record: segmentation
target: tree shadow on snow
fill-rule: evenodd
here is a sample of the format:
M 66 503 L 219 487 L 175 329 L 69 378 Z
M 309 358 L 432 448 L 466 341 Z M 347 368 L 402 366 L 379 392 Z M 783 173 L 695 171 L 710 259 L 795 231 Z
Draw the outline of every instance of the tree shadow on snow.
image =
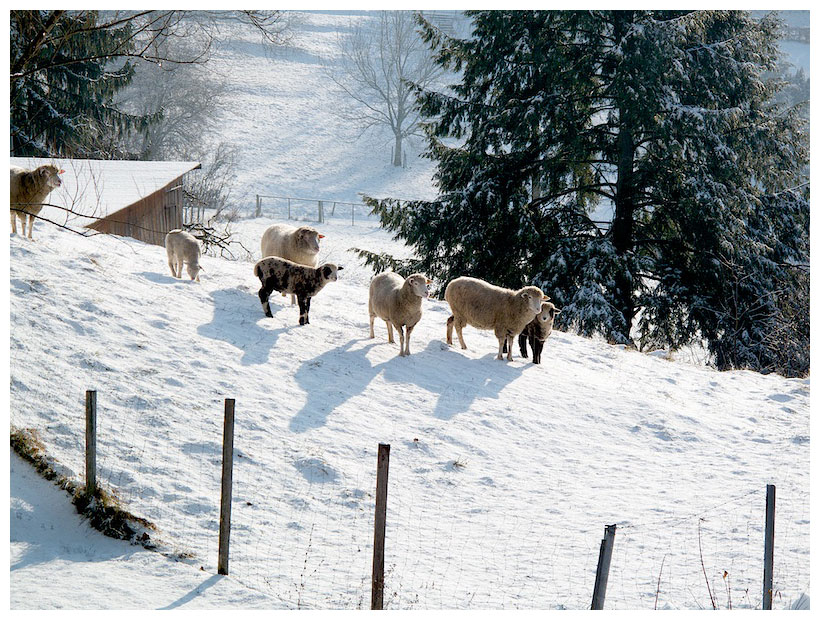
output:
M 183 269 L 183 278 L 179 279 L 172 276 L 153 272 L 143 272 L 135 275 L 141 276 L 150 281 L 159 284 L 172 284 L 182 282 L 194 282 L 187 277 L 185 272 Z
M 197 330 L 198 334 L 205 337 L 226 342 L 242 351 L 242 357 L 240 361 L 242 365 L 253 365 L 266 363 L 279 336 L 289 328 L 266 329 L 260 323 L 264 320 L 271 321 L 264 315 L 257 295 L 238 288 L 230 288 L 211 291 L 214 313 L 211 322 L 199 326 Z M 277 309 L 275 305 L 271 304 L 272 311 Z
M 302 432 L 324 425 L 330 413 L 353 397 L 362 393 L 374 378 L 382 372 L 386 382 L 417 386 L 438 396 L 435 404 L 424 408 L 420 413 L 432 412 L 438 419 L 447 420 L 469 409 L 476 398 L 498 398 L 504 388 L 521 375 L 526 366 L 495 360 L 495 352 L 478 359 L 472 359 L 459 354 L 438 340 L 430 341 L 425 349 L 406 358 L 397 356 L 373 366 L 365 354 L 374 346 L 391 346 L 398 352 L 398 345 L 386 343 L 377 339 L 360 348 L 350 348 L 363 340 L 358 338 L 303 363 L 294 377 L 308 397 L 302 409 L 290 420 L 289 429 L 295 432 Z

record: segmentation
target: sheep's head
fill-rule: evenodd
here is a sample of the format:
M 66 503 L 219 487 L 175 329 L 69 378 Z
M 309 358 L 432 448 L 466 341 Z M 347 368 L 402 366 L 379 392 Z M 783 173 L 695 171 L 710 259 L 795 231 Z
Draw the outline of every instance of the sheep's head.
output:
M 200 282 L 199 273 L 202 267 L 197 263 L 187 263 L 186 268 L 188 274 L 191 279 Z
M 36 172 L 43 186 L 49 188 L 49 191 L 53 190 L 61 186 L 62 182 L 59 175 L 65 171 L 58 169 L 55 165 L 50 164 L 39 167 Z
M 517 292 L 517 296 L 523 300 L 524 300 L 532 314 L 535 315 L 541 311 L 542 302 L 546 301 L 549 299 L 538 287 L 532 286 L 527 286 Z
M 344 268 L 331 263 L 326 263 L 319 267 L 322 278 L 328 281 L 337 281 L 337 272 L 342 270 Z
M 427 279 L 423 274 L 416 273 L 409 276 L 406 281 L 409 285 L 412 292 L 417 296 L 423 298 L 429 298 L 429 285 L 432 284 L 432 280 Z
M 548 336 L 552 329 L 555 316 L 561 312 L 561 310 L 555 307 L 554 303 L 548 302 L 543 302 L 541 306 L 540 312 L 536 315 L 535 319 L 544 329 L 546 333 L 544 337 Z
M 324 238 L 316 229 L 307 226 L 303 226 L 297 229 L 296 234 L 299 245 L 305 248 L 310 252 L 315 253 L 319 253 L 319 239 Z

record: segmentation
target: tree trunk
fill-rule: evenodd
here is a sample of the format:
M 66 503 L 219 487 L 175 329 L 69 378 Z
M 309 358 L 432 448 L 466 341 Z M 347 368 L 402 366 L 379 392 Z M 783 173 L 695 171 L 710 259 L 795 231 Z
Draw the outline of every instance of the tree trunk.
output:
M 624 340 L 623 344 L 632 344 L 630 333 L 635 312 L 634 291 L 636 286 L 628 264 L 628 257 L 634 248 L 635 179 L 634 174 L 635 147 L 627 101 L 620 101 L 618 106 L 620 122 L 617 143 L 617 171 L 616 192 L 614 204 L 614 216 L 611 229 L 611 239 L 619 262 L 614 278 L 616 288 L 613 294 L 615 307 L 623 322 L 622 325 L 612 325 L 612 332 L 620 331 Z M 614 29 L 615 41 L 621 41 L 632 19 L 632 11 L 616 12 L 616 19 Z M 616 333 L 610 333 L 614 340 L 620 341 Z
M 402 136 L 400 132 L 395 132 L 395 141 L 393 161 L 393 165 L 396 167 L 402 167 Z

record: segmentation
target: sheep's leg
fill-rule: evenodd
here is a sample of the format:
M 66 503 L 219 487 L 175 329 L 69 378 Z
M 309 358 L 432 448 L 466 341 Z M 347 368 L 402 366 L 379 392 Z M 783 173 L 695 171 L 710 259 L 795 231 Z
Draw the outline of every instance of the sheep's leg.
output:
M 374 314 L 370 314 L 369 320 L 370 326 L 370 336 L 368 336 L 372 339 L 375 338 L 374 328 L 374 324 L 376 316 Z
M 17 212 L 12 210 L 10 213 L 11 213 L 11 223 L 12 233 L 15 234 L 17 233 L 17 228 L 16 224 L 17 220 Z
M 266 284 L 263 284 L 258 293 L 262 306 L 264 313 L 266 317 L 272 317 L 272 315 L 269 303 L 269 296 L 271 291 L 268 288 Z
M 512 354 L 513 346 L 513 336 L 509 333 L 505 335 L 505 341 L 507 345 L 507 360 L 512 362 L 513 358 Z
M 405 356 L 405 338 L 404 327 L 401 325 L 396 325 L 397 329 L 399 333 L 400 347 L 400 351 L 399 356 Z
M 414 328 L 414 326 L 407 326 L 406 328 L 405 347 L 405 355 L 409 356 L 410 354 L 409 344 L 410 340 L 410 336 Z
M 544 345 L 543 341 L 533 338 L 530 344 L 533 352 L 533 363 L 540 364 L 541 358 L 541 353 Z
M 171 271 L 173 277 L 177 278 L 175 263 L 174 259 L 172 257 L 168 257 L 168 264 Z
M 309 314 L 311 302 L 312 297 L 307 297 L 305 303 L 306 308 L 306 312 L 305 323 L 309 325 Z
M 501 360 L 503 359 L 504 348 L 506 341 L 506 336 L 504 337 L 498 337 L 498 351 L 496 359 Z
M 521 333 L 518 338 L 520 351 L 522 357 L 526 358 L 528 357 L 527 346 L 527 336 L 525 333 Z
M 391 322 L 387 320 L 385 320 L 386 325 L 388 333 L 388 342 L 391 343 L 395 343 L 393 332 L 393 326 Z
M 454 322 L 454 326 L 462 349 L 468 349 L 464 340 L 462 330 L 466 323 L 460 322 L 457 318 Z
M 293 294 L 291 294 L 291 305 L 294 305 L 296 302 L 297 297 Z M 282 294 L 283 297 L 286 296 L 286 292 Z
M 447 320 L 446 342 L 449 346 L 453 344 L 452 340 L 452 336 L 454 320 L 454 316 L 450 316 Z
M 308 323 L 308 309 L 307 302 L 309 298 L 303 297 L 302 295 L 298 295 L 297 298 L 299 309 L 300 314 L 299 319 L 299 324 L 304 325 Z
M 28 217 L 28 230 L 27 237 L 31 240 L 33 240 L 32 233 L 34 221 L 35 217 L 31 214 L 29 214 Z

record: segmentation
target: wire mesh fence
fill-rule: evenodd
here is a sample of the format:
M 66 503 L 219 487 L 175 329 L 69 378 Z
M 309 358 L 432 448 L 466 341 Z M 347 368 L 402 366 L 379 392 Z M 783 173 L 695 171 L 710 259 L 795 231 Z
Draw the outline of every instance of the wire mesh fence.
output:
M 423 447 L 414 441 L 397 447 L 392 456 L 387 511 L 384 608 L 392 609 L 589 609 L 603 524 L 593 519 L 571 523 L 557 506 L 534 506 L 526 494 L 503 496 L 490 479 L 480 479 L 477 486 L 457 483 L 466 465 L 459 461 L 432 464 Z M 270 594 L 287 609 L 358 609 L 370 607 L 377 445 L 352 455 L 343 470 L 330 464 L 314 446 L 276 441 L 254 418 L 238 415 L 234 453 L 230 573 L 237 581 Z M 110 489 L 123 507 L 156 525 L 155 540 L 160 550 L 215 572 L 218 541 L 223 419 L 220 399 L 213 397 L 205 404 L 181 406 L 168 397 L 148 397 L 123 393 L 99 395 L 97 466 L 100 487 Z M 716 505 L 680 507 L 618 524 L 606 597 L 606 609 L 761 608 L 765 487 L 733 495 Z M 775 608 L 784 608 L 809 587 L 809 493 L 782 471 L 778 495 L 774 587 Z M 76 423 L 42 417 L 37 432 L 50 452 L 73 472 L 83 472 L 84 437 L 83 400 L 76 398 Z M 29 428 L 31 420 L 20 408 L 13 408 L 12 427 Z M 119 415 L 106 416 L 104 409 L 118 409 Z M 274 462 L 289 469 L 271 472 Z
M 371 214 L 369 207 L 362 203 L 349 202 L 312 198 L 304 198 L 262 195 L 257 194 L 255 216 L 282 219 L 323 223 L 330 220 L 341 221 L 346 221 L 353 225 L 378 222 L 379 218 Z

